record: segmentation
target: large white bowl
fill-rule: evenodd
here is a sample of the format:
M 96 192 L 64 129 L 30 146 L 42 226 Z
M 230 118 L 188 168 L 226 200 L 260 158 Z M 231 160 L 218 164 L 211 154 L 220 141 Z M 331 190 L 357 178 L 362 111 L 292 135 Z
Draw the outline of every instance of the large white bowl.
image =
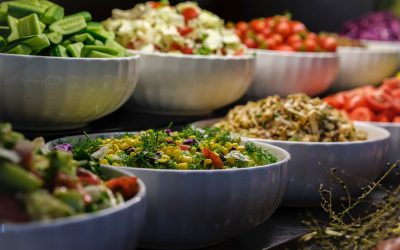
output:
M 219 170 L 169 170 L 147 169 L 128 167 L 115 167 L 132 173 L 139 177 L 146 183 L 148 202 L 148 207 L 146 219 L 139 243 L 140 247 L 151 248 L 188 249 L 204 247 L 217 244 L 246 231 L 266 221 L 281 203 L 287 184 L 287 164 L 290 158 L 289 154 L 284 150 L 277 147 L 261 143 L 256 144 L 268 150 L 278 158 L 278 162 L 271 165 L 247 168 Z M 71 136 L 52 141 L 48 144 L 50 149 L 56 144 L 70 142 L 82 137 Z M 92 137 L 121 135 L 121 133 L 89 135 Z
M 140 73 L 139 80 L 137 88 L 132 97 L 126 105 L 128 109 L 140 110 L 149 112 L 165 114 L 188 115 L 206 114 L 216 109 L 223 107 L 236 101 L 246 92 L 253 78 L 254 70 L 254 56 L 250 55 L 240 56 L 215 56 L 185 55 L 162 53 L 153 53 L 135 52 L 141 54 Z
M 43 222 L 34 222 L 22 224 L 4 224 L 0 223 L 0 249 L 9 250 L 42 250 L 46 249 L 59 250 L 89 250 L 93 249 L 100 250 L 118 250 L 135 249 L 138 240 L 145 216 L 146 204 L 146 189 L 142 181 L 139 180 L 140 191 L 137 195 L 123 204 L 113 208 L 106 209 L 90 214 L 80 215 Z M 103 175 L 109 178 L 124 175 L 131 175 L 120 170 L 108 168 L 102 168 Z
M 81 127 L 89 122 L 113 112 L 126 102 L 133 92 L 137 84 L 139 55 L 122 58 L 103 59 L 99 58 L 69 58 L 0 54 L 0 120 L 11 122 L 15 128 L 27 130 L 57 130 Z
M 256 55 L 256 71 L 253 83 L 246 94 L 248 99 L 259 99 L 264 98 L 270 95 L 277 95 L 284 96 L 295 93 L 302 92 L 311 95 L 316 95 L 323 92 L 329 88 L 336 77 L 338 71 L 339 65 L 338 57 L 336 53 L 330 53 L 290 52 L 272 51 L 256 49 L 252 50 Z
M 332 90 L 336 91 L 354 88 L 366 85 L 374 84 L 382 82 L 385 78 L 390 77 L 397 71 L 399 64 L 400 47 L 393 47 L 381 46 L 375 45 L 377 46 L 367 46 L 366 48 L 348 47 L 338 47 L 338 53 L 340 61 L 340 66 L 339 73 L 337 78 L 332 86 Z
M 364 187 L 377 178 L 382 172 L 388 159 L 389 153 L 389 145 L 390 133 L 384 129 L 366 124 L 356 123 L 356 128 L 368 132 L 368 141 L 340 142 L 301 142 L 270 140 L 251 138 L 251 140 L 274 145 L 287 150 L 290 154 L 292 159 L 289 164 L 288 172 L 289 178 L 288 184 L 283 201 L 283 205 L 288 206 L 314 206 L 319 205 L 321 200 L 319 192 L 319 188 L 322 183 L 328 189 L 330 186 L 330 181 L 329 170 L 335 167 L 337 176 L 343 180 L 348 186 L 350 193 L 354 194 L 360 191 L 360 188 Z M 201 128 L 208 127 L 218 121 L 218 119 L 213 119 L 194 123 L 194 126 Z M 343 194 L 340 185 L 338 187 L 334 187 L 334 191 L 339 195 Z
M 381 122 L 356 122 L 362 124 L 364 124 L 363 123 L 381 127 L 389 131 L 391 135 L 390 140 L 390 148 L 388 160 L 389 162 L 393 163 L 399 160 L 400 160 L 400 125 L 399 123 Z

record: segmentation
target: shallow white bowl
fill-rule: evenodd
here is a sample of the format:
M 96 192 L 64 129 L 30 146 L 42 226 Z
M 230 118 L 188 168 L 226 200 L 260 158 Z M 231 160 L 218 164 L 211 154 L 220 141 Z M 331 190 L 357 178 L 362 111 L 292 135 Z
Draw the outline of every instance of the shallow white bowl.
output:
M 34 222 L 22 224 L 4 224 L 0 223 L 0 249 L 9 250 L 42 250 L 46 249 L 59 250 L 88 250 L 92 249 L 101 250 L 118 250 L 135 249 L 144 220 L 146 207 L 146 190 L 145 186 L 141 180 L 139 180 L 140 189 L 137 195 L 123 204 L 116 207 L 102 210 L 94 213 L 74 216 L 66 218 L 55 219 L 47 222 Z M 130 175 L 129 173 L 105 167 L 101 169 L 105 176 L 109 178 L 124 175 Z
M 132 173 L 139 177 L 146 183 L 148 202 L 147 216 L 139 245 L 146 248 L 161 248 L 178 249 L 199 248 L 217 244 L 246 231 L 266 221 L 281 203 L 287 184 L 287 163 L 291 157 L 286 151 L 274 146 L 261 143 L 256 144 L 268 150 L 278 158 L 278 162 L 271 165 L 247 168 L 219 170 L 169 170 L 147 169 L 128 167 L 115 167 Z M 67 137 L 52 141 L 48 144 L 50 149 L 56 144 L 70 142 L 82 137 Z M 122 135 L 120 133 L 89 135 L 93 137 Z
M 273 51 L 256 49 L 251 51 L 256 54 L 256 71 L 253 83 L 246 94 L 248 99 L 259 99 L 264 98 L 270 95 L 276 95 L 284 96 L 295 93 L 302 92 L 311 95 L 316 95 L 323 92 L 329 88 L 336 77 L 338 71 L 339 65 L 338 57 L 336 53 L 329 53 L 289 52 Z
M 209 113 L 214 110 L 223 107 L 236 101 L 246 92 L 253 78 L 254 70 L 254 56 L 250 55 L 242 56 L 215 56 L 185 55 L 162 53 L 153 53 L 135 52 L 141 54 L 140 71 L 140 75 L 137 88 L 126 106 L 129 109 L 145 111 L 155 113 L 181 115 L 193 115 Z
M 368 141 L 342 142 L 298 142 L 271 140 L 251 138 L 254 141 L 271 144 L 287 150 L 291 154 L 291 159 L 288 170 L 289 180 L 283 202 L 284 206 L 315 206 L 320 204 L 321 199 L 319 193 L 319 188 L 322 183 L 328 189 L 330 185 L 329 169 L 335 168 L 337 176 L 343 180 L 348 186 L 351 194 L 359 192 L 361 187 L 364 187 L 374 180 L 382 173 L 389 156 L 390 133 L 384 129 L 369 125 L 356 123 L 356 128 L 368 132 Z M 194 126 L 201 128 L 212 126 L 219 119 L 213 119 L 194 123 Z M 333 190 L 339 195 L 343 194 L 340 187 Z
M 388 160 L 389 162 L 393 163 L 400 159 L 400 125 L 399 123 L 381 122 L 358 122 L 356 123 L 365 124 L 363 123 L 381 127 L 389 131 L 391 135 L 390 140 L 390 148 Z
M 15 128 L 27 130 L 57 130 L 81 127 L 89 122 L 113 112 L 126 102 L 133 92 L 137 84 L 139 55 L 122 58 L 103 59 L 97 58 L 66 58 L 0 54 L 0 120 L 11 122 Z
M 338 47 L 338 53 L 340 61 L 340 66 L 339 73 L 337 78 L 332 86 L 332 91 L 339 91 L 382 82 L 382 80 L 393 75 L 397 70 L 399 63 L 400 47 L 388 47 L 375 45 L 377 46 L 367 46 L 366 48 L 346 47 Z

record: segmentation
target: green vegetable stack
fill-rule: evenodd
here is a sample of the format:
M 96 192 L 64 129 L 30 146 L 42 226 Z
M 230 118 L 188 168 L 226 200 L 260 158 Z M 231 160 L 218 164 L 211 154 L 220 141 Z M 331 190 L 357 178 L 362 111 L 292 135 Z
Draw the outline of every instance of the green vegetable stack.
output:
M 105 30 L 100 23 L 91 22 L 92 17 L 90 13 L 85 11 L 66 16 L 64 16 L 64 9 L 60 6 L 47 0 L 14 0 L 0 3 L 0 53 L 31 55 L 42 55 L 62 57 L 80 57 L 103 58 L 122 57 L 126 55 L 126 50 L 120 45 L 114 41 L 114 33 Z

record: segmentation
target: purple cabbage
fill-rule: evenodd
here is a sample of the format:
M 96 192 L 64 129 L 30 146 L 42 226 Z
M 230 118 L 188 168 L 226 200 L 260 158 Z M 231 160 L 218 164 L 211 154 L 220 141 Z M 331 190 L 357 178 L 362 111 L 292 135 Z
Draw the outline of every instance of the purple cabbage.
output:
M 377 12 L 373 12 L 365 15 L 357 19 L 346 22 L 341 30 L 340 34 L 348 37 L 354 39 L 376 40 L 385 41 L 400 41 L 400 19 L 395 16 L 392 12 L 388 11 L 381 11 Z
M 61 151 L 68 152 L 72 152 L 73 148 L 71 144 L 66 143 L 64 144 L 59 144 L 55 146 L 55 149 Z

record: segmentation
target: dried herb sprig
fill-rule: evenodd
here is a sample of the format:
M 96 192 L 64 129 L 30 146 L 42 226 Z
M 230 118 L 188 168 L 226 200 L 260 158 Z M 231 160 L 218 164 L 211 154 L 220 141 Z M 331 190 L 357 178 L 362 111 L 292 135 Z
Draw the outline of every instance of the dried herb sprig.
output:
M 311 232 L 300 239 L 306 249 L 312 247 L 318 249 L 370 249 L 376 246 L 380 241 L 391 238 L 400 236 L 400 211 L 399 207 L 400 201 L 400 185 L 389 189 L 383 188 L 382 183 L 393 171 L 400 164 L 400 160 L 395 163 L 391 164 L 389 168 L 379 180 L 371 183 L 366 187 L 362 189 L 362 194 L 354 199 L 351 196 L 347 186 L 340 178 L 335 175 L 335 170 L 331 169 L 329 173 L 331 177 L 331 182 L 329 188 L 320 187 L 321 203 L 322 208 L 327 214 L 329 218 L 328 223 L 319 221 L 311 216 L 309 220 L 303 222 L 311 228 Z M 355 210 L 360 207 L 361 203 L 367 202 L 367 198 L 378 189 L 383 192 L 383 199 L 371 203 L 370 213 L 358 214 Z M 345 202 L 340 204 L 342 208 L 338 209 L 334 204 L 333 189 L 333 183 L 340 184 L 346 195 Z

